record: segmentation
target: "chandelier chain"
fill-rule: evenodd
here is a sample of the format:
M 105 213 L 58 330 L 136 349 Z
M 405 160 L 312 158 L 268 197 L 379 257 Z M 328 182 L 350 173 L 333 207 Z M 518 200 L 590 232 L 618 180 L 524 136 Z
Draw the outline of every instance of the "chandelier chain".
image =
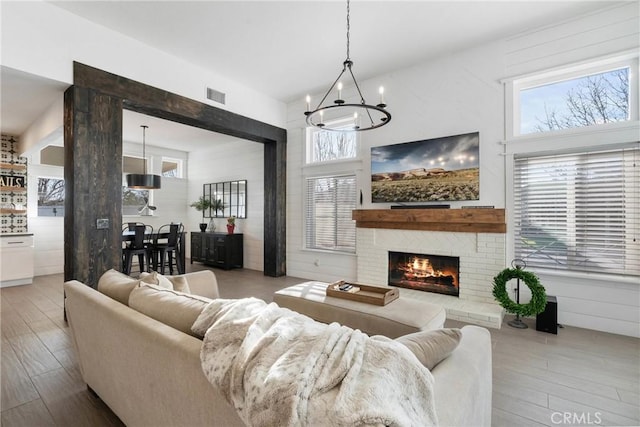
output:
M 351 1 L 347 0 L 347 11 L 346 24 L 347 22 L 346 30 L 347 50 L 346 60 L 349 61 L 350 59 L 350 2 Z

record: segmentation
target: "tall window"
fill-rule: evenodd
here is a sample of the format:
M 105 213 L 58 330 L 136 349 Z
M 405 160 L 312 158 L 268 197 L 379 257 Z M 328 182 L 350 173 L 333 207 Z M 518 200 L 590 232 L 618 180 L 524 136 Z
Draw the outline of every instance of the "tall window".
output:
M 355 253 L 355 236 L 356 232 L 355 223 L 352 219 L 352 210 L 356 208 L 356 176 L 351 175 L 347 176 L 312 178 L 307 179 L 306 231 L 306 248 L 311 249 L 317 249 Z
M 636 143 L 624 149 L 543 156 L 528 156 L 516 157 L 514 174 L 515 256 L 524 259 L 529 266 L 561 270 L 582 271 L 640 276 L 640 149 Z
M 339 166 L 328 164 L 335 161 L 358 160 L 357 132 L 347 130 L 354 127 L 354 118 L 344 118 L 331 123 L 333 128 L 344 127 L 345 131 L 327 131 L 315 128 L 308 128 L 306 136 L 306 163 L 315 176 L 306 178 L 305 235 L 305 248 L 350 253 L 355 253 L 355 238 L 356 232 L 355 223 L 352 219 L 352 210 L 356 208 L 356 179 L 353 163 L 343 163 Z M 336 169 L 342 169 L 339 173 Z M 324 173 L 322 177 L 317 176 Z

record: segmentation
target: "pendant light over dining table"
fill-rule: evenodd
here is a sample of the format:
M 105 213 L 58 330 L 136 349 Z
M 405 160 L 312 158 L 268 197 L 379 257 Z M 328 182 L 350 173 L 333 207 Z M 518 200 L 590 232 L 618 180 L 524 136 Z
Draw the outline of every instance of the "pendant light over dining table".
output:
M 384 101 L 384 87 L 379 87 L 379 103 L 375 105 L 367 104 L 352 70 L 353 62 L 350 57 L 350 1 L 347 0 L 346 32 L 347 50 L 342 70 L 320 102 L 315 109 L 311 110 L 311 98 L 307 94 L 305 116 L 308 125 L 331 131 L 364 131 L 378 128 L 389 123 L 392 115 L 385 109 L 386 105 Z M 344 100 L 342 96 L 343 84 L 340 80 L 347 70 L 351 77 L 361 101 L 351 103 Z M 337 98 L 331 103 L 323 104 L 335 87 L 337 91 Z M 345 127 L 344 119 L 353 118 L 354 127 Z
M 161 189 L 161 176 L 151 174 L 147 174 L 146 145 L 146 129 L 149 127 L 145 125 L 141 125 L 143 132 L 143 156 L 142 160 L 144 174 L 127 174 L 126 179 L 128 188 L 139 189 Z

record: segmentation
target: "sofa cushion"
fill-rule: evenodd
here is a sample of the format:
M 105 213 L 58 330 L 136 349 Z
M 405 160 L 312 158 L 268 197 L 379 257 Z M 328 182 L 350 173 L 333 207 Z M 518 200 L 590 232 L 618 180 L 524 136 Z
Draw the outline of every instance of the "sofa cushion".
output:
M 138 285 L 140 281 L 113 269 L 110 269 L 101 276 L 98 282 L 98 291 L 123 304 L 128 305 L 129 295 L 134 288 Z
M 208 298 L 184 293 L 171 290 L 155 285 L 141 283 L 138 287 L 134 288 L 129 297 L 129 306 L 133 309 L 180 331 L 187 334 L 200 338 L 201 336 L 191 331 L 191 327 L 201 312 L 212 300 Z
M 427 331 L 422 331 L 410 334 L 397 338 L 396 341 L 400 342 L 410 349 L 422 364 L 430 370 L 447 357 L 453 352 L 460 342 L 462 335 L 461 329 L 455 328 L 444 328 Z

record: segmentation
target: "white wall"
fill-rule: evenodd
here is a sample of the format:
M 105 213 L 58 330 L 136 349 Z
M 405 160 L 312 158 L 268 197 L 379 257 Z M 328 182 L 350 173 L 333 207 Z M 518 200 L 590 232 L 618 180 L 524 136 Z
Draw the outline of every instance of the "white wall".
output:
M 504 207 L 503 147 L 499 144 L 503 135 L 502 88 L 497 77 L 501 71 L 500 45 L 489 45 L 481 48 L 440 59 L 432 62 L 359 83 L 366 99 L 371 103 L 377 102 L 377 88 L 382 84 L 385 88 L 385 98 L 392 116 L 390 124 L 379 129 L 359 134 L 361 162 L 358 166 L 358 189 L 363 192 L 364 204 L 358 208 L 387 208 L 391 204 L 371 203 L 370 162 L 370 147 L 479 131 L 480 135 L 480 200 L 475 202 L 451 202 L 452 207 L 463 205 L 493 205 L 497 208 Z M 356 279 L 356 257 L 303 250 L 303 205 L 304 119 L 302 103 L 293 103 L 289 105 L 287 186 L 288 202 L 287 275 L 319 280 Z M 482 100 L 482 105 L 478 107 L 478 100 Z
M 165 90 L 277 126 L 284 127 L 286 108 L 283 103 L 213 72 L 206 70 L 150 47 L 138 41 L 79 17 L 46 2 L 38 1 L 23 2 L 0 2 L 0 8 L 2 51 L 1 64 L 8 67 L 68 84 L 73 84 L 73 60 Z M 226 106 L 207 100 L 204 94 L 207 86 L 226 93 Z
M 244 246 L 244 268 L 260 271 L 264 271 L 264 213 L 264 144 L 243 140 L 234 139 L 227 142 L 217 143 L 210 148 L 189 153 L 188 196 L 189 204 L 199 198 L 203 193 L 203 184 L 239 180 L 247 180 L 247 219 L 236 219 L 236 233 L 242 233 Z M 202 222 L 202 214 L 193 208 L 188 208 L 188 231 L 198 231 L 198 224 Z M 226 232 L 226 218 L 218 218 L 214 220 L 218 232 Z M 190 257 L 190 246 L 187 251 L 187 256 Z
M 35 260 L 34 270 L 35 276 L 59 273 L 64 272 L 64 217 L 37 217 L 37 177 L 44 177 L 64 179 L 64 172 L 62 167 L 58 167 L 39 164 L 39 150 L 46 145 L 41 142 L 25 154 L 28 158 L 28 231 L 34 234 Z M 173 222 L 184 222 L 188 228 L 188 196 L 187 179 L 170 178 L 162 177 L 162 189 L 152 190 L 151 204 L 157 207 L 152 216 L 124 216 L 122 222 L 137 221 L 150 224 L 157 230 L 161 225 Z M 161 149 L 156 147 L 147 147 L 147 156 L 149 160 L 150 172 L 161 175 L 161 160 L 162 156 L 178 159 L 187 160 L 187 153 L 176 150 Z M 139 155 L 142 150 L 141 144 L 124 142 L 123 148 L 124 154 Z M 44 142 L 55 145 L 61 145 L 61 135 L 56 139 L 48 139 Z
M 364 202 L 361 208 L 386 208 L 387 204 L 371 204 L 370 199 L 370 147 L 478 131 L 480 135 L 480 199 L 476 204 L 507 208 L 508 217 L 511 207 L 507 194 L 507 171 L 510 159 L 505 153 L 505 94 L 501 81 L 506 78 L 539 71 L 638 47 L 638 2 L 629 2 L 622 6 L 618 4 L 599 13 L 578 17 L 566 22 L 551 24 L 544 28 L 447 56 L 359 83 L 366 100 L 375 104 L 378 85 L 384 85 L 386 102 L 393 117 L 390 124 L 377 130 L 361 134 L 361 160 L 358 185 L 363 192 Z M 558 296 L 559 323 L 639 337 L 640 287 L 632 278 L 606 282 L 600 278 L 552 276 L 540 273 L 541 283 L 546 286 L 549 294 Z M 303 250 L 303 187 L 304 105 L 301 101 L 288 104 L 288 199 L 287 274 L 315 280 L 356 279 L 355 257 Z M 453 208 L 474 203 L 450 202 Z M 509 252 L 503 266 L 510 264 Z

